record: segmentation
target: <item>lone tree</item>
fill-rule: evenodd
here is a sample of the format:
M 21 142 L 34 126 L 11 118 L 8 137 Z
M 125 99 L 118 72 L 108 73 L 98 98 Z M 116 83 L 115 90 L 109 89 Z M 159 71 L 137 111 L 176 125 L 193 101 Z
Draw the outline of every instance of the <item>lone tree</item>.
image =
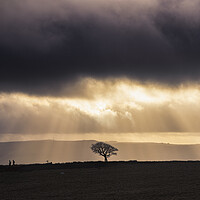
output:
M 103 142 L 99 142 L 95 144 L 92 144 L 91 149 L 93 152 L 102 156 L 105 158 L 105 162 L 109 161 L 106 159 L 112 155 L 116 155 L 118 154 L 114 152 L 119 150 L 118 149 L 110 145 Z

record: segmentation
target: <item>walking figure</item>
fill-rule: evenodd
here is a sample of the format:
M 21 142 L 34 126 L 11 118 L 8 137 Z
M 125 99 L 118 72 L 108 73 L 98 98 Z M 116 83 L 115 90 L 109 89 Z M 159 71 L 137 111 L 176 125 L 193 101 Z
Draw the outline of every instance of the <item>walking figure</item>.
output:
M 9 160 L 9 166 L 11 166 L 11 160 Z
M 13 165 L 15 165 L 15 160 L 13 160 Z

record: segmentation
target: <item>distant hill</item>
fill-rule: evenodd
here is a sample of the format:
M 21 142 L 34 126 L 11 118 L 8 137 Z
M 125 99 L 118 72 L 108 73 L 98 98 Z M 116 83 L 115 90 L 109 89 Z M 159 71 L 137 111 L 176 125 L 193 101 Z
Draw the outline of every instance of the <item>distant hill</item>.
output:
M 74 141 L 62 141 L 44 140 L 42 141 L 33 141 L 11 142 L 0 142 L 0 164 L 7 164 L 9 159 L 12 160 L 14 159 L 18 164 L 37 163 L 45 163 L 47 160 L 54 163 L 61 162 L 84 161 L 88 161 L 103 160 L 103 157 L 97 155 L 93 153 L 90 149 L 91 144 L 97 142 L 92 140 Z M 151 161 L 174 160 L 200 160 L 200 145 L 178 145 L 158 143 L 132 143 L 110 142 L 106 142 L 118 148 L 119 151 L 117 156 L 113 156 L 108 160 L 136 160 Z

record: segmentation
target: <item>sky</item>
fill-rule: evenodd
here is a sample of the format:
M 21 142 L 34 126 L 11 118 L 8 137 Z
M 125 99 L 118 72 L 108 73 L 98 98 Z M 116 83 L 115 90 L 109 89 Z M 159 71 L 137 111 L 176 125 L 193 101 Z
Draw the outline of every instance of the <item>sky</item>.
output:
M 200 73 L 200 35 L 200 0 L 194 0 L 58 0 L 0 0 L 0 7 L 0 141 L 39 139 L 53 138 L 66 140 L 89 139 L 147 142 L 192 143 L 200 143 L 200 85 L 199 81 Z

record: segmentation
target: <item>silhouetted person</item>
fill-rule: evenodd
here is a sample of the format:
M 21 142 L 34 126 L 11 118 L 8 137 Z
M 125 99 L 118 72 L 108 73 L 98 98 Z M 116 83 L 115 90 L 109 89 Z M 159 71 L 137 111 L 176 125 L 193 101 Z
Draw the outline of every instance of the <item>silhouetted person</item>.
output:
M 9 160 L 9 166 L 11 166 L 11 160 Z
M 15 160 L 11 161 L 13 162 L 13 165 L 15 165 Z

